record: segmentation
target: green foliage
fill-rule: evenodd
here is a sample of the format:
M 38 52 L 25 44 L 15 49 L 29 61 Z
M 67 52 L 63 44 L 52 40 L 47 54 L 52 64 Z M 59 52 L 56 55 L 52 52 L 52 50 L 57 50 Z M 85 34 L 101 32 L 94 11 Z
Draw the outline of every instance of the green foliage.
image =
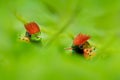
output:
M 0 16 L 1 17 L 0 22 L 0 46 L 1 44 L 0 51 L 0 80 L 120 80 L 120 50 L 119 46 L 120 42 L 120 13 L 119 15 L 120 7 L 120 0 L 113 0 L 115 1 L 109 0 L 16 0 L 12 1 L 8 0 L 0 0 L 0 7 L 1 11 Z M 72 52 L 63 48 L 69 48 L 72 44 L 73 36 L 74 36 L 81 32 L 87 34 L 91 36 L 90 43 L 96 46 L 96 56 L 91 60 L 87 60 L 77 55 L 72 56 L 68 55 Z M 21 42 L 18 38 L 20 34 L 25 32 L 24 24 L 20 20 L 16 18 L 16 16 L 14 12 L 16 12 L 26 20 L 29 22 L 34 21 L 39 24 L 41 29 L 42 45 L 29 43 Z

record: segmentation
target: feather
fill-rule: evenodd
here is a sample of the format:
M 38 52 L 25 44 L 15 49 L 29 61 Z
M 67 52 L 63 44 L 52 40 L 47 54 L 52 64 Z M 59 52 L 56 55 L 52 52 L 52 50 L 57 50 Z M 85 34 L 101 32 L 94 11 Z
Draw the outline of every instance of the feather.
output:
M 77 46 L 84 44 L 89 38 L 90 40 L 90 36 L 83 34 L 79 33 L 81 34 L 79 34 L 74 38 L 73 43 L 76 47 Z
M 28 33 L 33 34 L 40 32 L 40 29 L 38 25 L 34 22 L 29 22 L 31 23 L 27 23 L 24 25 L 26 30 L 27 30 Z

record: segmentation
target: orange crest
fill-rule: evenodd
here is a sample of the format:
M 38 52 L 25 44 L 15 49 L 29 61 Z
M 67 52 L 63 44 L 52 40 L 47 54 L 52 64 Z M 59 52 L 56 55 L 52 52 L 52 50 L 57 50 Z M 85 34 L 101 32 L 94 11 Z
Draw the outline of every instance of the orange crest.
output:
M 26 30 L 27 30 L 28 33 L 33 34 L 40 32 L 40 29 L 38 25 L 34 22 L 29 22 L 31 23 L 28 23 L 24 25 Z
M 80 34 L 77 35 L 74 40 L 73 43 L 75 46 L 81 45 L 85 43 L 89 38 L 90 40 L 90 36 L 86 35 L 80 33 Z

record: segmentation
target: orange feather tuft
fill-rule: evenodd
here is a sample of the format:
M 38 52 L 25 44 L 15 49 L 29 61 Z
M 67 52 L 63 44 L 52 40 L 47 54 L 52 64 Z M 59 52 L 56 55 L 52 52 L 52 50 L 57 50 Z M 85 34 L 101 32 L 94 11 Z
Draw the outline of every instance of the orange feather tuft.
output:
M 73 43 L 75 46 L 81 45 L 85 43 L 89 38 L 90 40 L 90 36 L 86 35 L 80 33 L 80 34 L 77 35 L 74 40 Z
M 34 22 L 29 22 L 31 23 L 28 23 L 24 25 L 28 33 L 33 34 L 40 32 L 40 29 L 38 25 Z

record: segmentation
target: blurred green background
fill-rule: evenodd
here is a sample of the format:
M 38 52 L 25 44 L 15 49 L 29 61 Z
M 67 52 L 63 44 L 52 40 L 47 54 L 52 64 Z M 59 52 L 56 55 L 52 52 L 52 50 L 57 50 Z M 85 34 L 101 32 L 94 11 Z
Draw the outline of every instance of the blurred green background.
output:
M 14 1 L 6 0 L 0 0 L 0 29 L 0 80 L 120 80 L 120 37 L 120 0 L 63 0 L 12 0 Z M 70 56 L 71 51 L 67 50 L 64 50 L 64 48 L 68 48 L 72 45 L 73 37 L 80 32 L 91 36 L 90 43 L 96 46 L 96 56 L 91 60 L 86 60 L 78 56 Z M 34 21 L 40 25 L 41 31 L 42 42 L 43 46 L 19 41 L 19 35 L 25 33 L 24 25 L 21 21 L 16 18 L 14 11 L 21 16 L 29 22 Z

